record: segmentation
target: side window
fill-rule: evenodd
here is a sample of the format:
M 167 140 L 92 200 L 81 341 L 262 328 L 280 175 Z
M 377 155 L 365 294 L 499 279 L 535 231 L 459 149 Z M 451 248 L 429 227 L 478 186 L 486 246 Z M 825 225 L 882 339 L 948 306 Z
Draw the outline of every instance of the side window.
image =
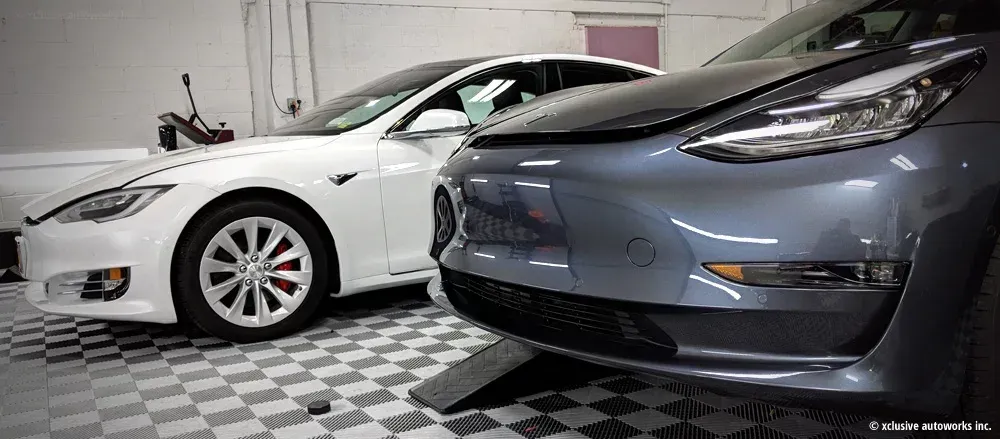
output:
M 560 69 L 563 89 L 589 85 L 609 83 L 626 82 L 637 78 L 639 75 L 634 76 L 630 71 L 611 67 L 584 64 L 566 63 L 560 63 Z
M 953 35 L 954 31 L 954 27 L 956 20 L 956 16 L 948 14 L 940 14 L 934 26 L 932 33 L 931 38 L 939 38 Z
M 494 71 L 466 81 L 436 97 L 422 108 L 420 112 L 432 109 L 447 109 L 465 112 L 474 126 L 490 115 L 505 108 L 529 101 L 541 94 L 541 69 L 536 65 L 532 66 L 522 66 Z M 404 124 L 407 129 L 412 122 L 415 116 Z
M 786 53 L 798 53 L 841 48 L 849 48 L 861 45 L 878 44 L 894 41 L 905 41 L 910 39 L 910 33 L 921 20 L 920 14 L 916 14 L 903 10 L 882 10 L 854 15 L 845 15 L 827 25 L 812 29 L 795 37 L 789 42 L 772 49 L 765 57 L 781 56 Z
M 418 90 L 416 89 L 404 91 L 394 94 L 373 99 L 366 104 L 358 106 L 348 111 L 342 115 L 327 122 L 325 128 L 345 128 L 366 122 L 380 115 L 396 104 L 405 99 Z

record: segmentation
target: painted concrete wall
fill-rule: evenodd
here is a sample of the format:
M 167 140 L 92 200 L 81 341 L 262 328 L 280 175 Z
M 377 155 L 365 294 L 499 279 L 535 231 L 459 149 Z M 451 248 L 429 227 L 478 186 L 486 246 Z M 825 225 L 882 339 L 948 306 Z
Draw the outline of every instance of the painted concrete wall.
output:
M 6 0 L 0 2 L 0 153 L 71 151 L 156 146 L 157 114 L 172 111 L 186 116 L 191 110 L 180 81 L 180 73 L 191 73 L 197 106 L 207 123 L 226 121 L 239 137 L 266 133 L 292 118 L 282 112 L 289 97 L 301 98 L 306 109 L 364 81 L 413 64 L 458 57 L 519 52 L 586 52 L 585 26 L 656 26 L 660 36 L 661 68 L 673 71 L 696 67 L 716 53 L 787 12 L 804 4 L 807 0 L 74 0 L 70 1 Z

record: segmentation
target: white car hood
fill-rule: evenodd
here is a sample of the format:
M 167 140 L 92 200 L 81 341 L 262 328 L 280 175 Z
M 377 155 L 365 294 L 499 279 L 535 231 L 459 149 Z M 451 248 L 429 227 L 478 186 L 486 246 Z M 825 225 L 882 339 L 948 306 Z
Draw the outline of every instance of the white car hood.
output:
M 198 162 L 255 154 L 288 151 L 312 148 L 324 145 L 334 140 L 335 136 L 321 137 L 253 137 L 217 145 L 190 148 L 159 154 L 155 154 L 145 158 L 121 162 L 76 182 L 66 187 L 32 201 L 23 207 L 22 211 L 31 218 L 37 219 L 69 203 L 96 192 L 120 188 L 138 179 L 167 169 Z

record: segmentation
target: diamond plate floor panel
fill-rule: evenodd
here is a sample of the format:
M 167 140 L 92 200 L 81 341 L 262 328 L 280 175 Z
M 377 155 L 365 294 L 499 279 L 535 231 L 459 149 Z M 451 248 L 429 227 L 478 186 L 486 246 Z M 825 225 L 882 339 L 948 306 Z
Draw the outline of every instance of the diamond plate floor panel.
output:
M 18 285 L 0 285 L 0 438 L 312 438 L 602 438 L 832 438 L 903 437 L 871 434 L 865 417 L 772 406 L 753 401 L 718 396 L 678 382 L 635 375 L 620 375 L 578 384 L 450 415 L 441 415 L 407 395 L 409 389 L 499 339 L 448 314 L 428 302 L 420 287 L 393 290 L 335 302 L 339 310 L 319 320 L 313 327 L 294 336 L 271 342 L 239 346 L 213 338 L 190 338 L 167 326 L 120 323 L 44 315 L 25 302 Z M 332 400 L 330 414 L 310 416 L 304 406 L 319 399 Z

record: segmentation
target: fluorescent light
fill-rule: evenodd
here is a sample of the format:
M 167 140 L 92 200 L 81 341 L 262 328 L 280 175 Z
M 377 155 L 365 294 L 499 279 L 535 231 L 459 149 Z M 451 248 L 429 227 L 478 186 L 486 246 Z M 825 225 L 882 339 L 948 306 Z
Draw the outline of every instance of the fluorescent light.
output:
M 476 160 L 480 159 L 480 156 L 476 155 L 478 156 L 474 156 L 472 159 L 472 160 Z
M 551 267 L 562 268 L 568 268 L 568 265 L 563 264 L 559 264 L 542 262 L 533 261 L 529 261 L 530 264 L 535 265 Z
M 481 102 L 482 98 L 488 95 L 494 91 L 498 87 L 503 84 L 504 81 L 500 79 L 493 80 L 477 94 L 468 101 L 471 103 Z
M 704 236 L 716 239 L 735 242 L 753 243 L 762 244 L 777 244 L 779 241 L 773 238 L 760 238 L 738 237 L 725 235 L 721 235 L 705 231 L 677 220 L 675 219 L 670 220 L 675 224 L 681 227 Z
M 698 124 L 685 129 L 685 130 L 680 131 L 680 133 L 684 133 L 686 132 L 693 131 L 701 127 L 707 123 L 708 122 L 703 122 Z
M 470 179 L 470 181 L 477 183 L 488 183 L 488 180 L 480 179 Z
M 476 252 L 478 253 L 474 253 L 474 255 L 491 259 L 495 259 L 496 257 L 492 255 L 480 253 Z
M 514 184 L 518 186 L 534 187 L 538 188 L 542 188 L 549 189 L 550 187 L 549 185 L 532 183 L 522 182 L 515 182 Z
M 393 165 L 387 165 L 382 167 L 382 172 L 387 173 L 399 171 L 411 168 L 419 165 L 419 162 L 408 162 L 410 163 L 405 163 Z
M 485 97 L 484 97 L 478 102 L 482 102 L 491 101 L 499 95 L 504 92 L 512 86 L 517 81 L 513 80 L 508 80 L 504 82 L 504 83 L 491 93 Z
M 937 39 L 924 41 L 913 44 L 908 47 L 908 49 L 920 49 L 929 47 L 940 44 L 951 42 L 956 40 L 955 36 Z
M 721 351 L 702 349 L 701 352 L 703 353 L 716 355 L 733 356 L 754 357 L 758 354 L 743 353 L 737 352 Z
M 904 170 L 908 171 L 912 170 L 904 163 L 897 158 L 893 158 L 889 161 Z
M 741 296 L 738 292 L 724 285 L 714 282 L 708 280 L 699 276 L 693 274 L 688 277 L 706 284 L 717 288 L 725 292 L 735 299 L 740 301 Z
M 918 169 L 918 167 L 913 164 L 910 160 L 901 154 L 889 160 L 898 166 L 903 169 L 909 171 Z
M 522 167 L 531 166 L 551 166 L 557 164 L 561 162 L 561 160 L 541 160 L 539 161 L 527 161 L 519 163 L 518 166 L 524 166 Z
M 730 378 L 741 378 L 764 379 L 785 378 L 807 373 L 805 372 L 771 373 L 744 373 L 732 372 L 724 371 L 726 372 L 706 371 L 708 370 L 698 372 L 704 375 L 715 376 Z
M 854 48 L 860 45 L 863 41 L 864 40 L 855 40 L 835 47 L 834 49 L 837 50 Z
M 864 180 L 852 180 L 844 183 L 845 187 L 846 186 L 865 188 L 874 188 L 878 183 L 874 181 Z
M 975 48 L 972 48 L 974 49 L 968 49 L 955 52 L 947 54 L 941 57 L 943 59 L 947 59 L 964 56 L 975 52 L 979 49 Z

